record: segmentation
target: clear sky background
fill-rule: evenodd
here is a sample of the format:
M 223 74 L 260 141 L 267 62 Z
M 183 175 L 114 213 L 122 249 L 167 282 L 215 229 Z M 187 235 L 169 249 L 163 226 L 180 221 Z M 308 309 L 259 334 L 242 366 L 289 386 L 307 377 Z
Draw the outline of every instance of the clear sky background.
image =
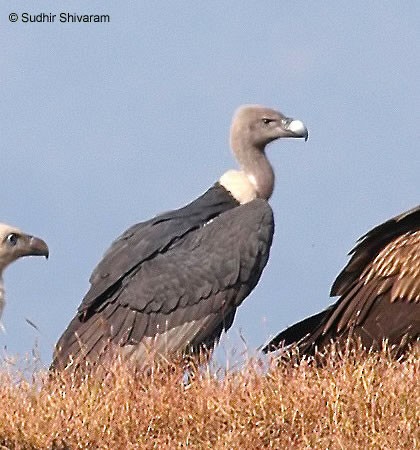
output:
M 37 344 L 45 364 L 49 364 L 54 343 L 69 322 L 88 287 L 90 273 L 110 243 L 129 226 L 166 210 L 180 207 L 200 195 L 228 169 L 236 167 L 228 147 L 228 131 L 233 110 L 244 102 L 268 105 L 305 122 L 309 130 L 309 141 L 289 140 L 273 143 L 267 151 L 278 177 L 271 204 L 275 214 L 276 230 L 270 261 L 257 288 L 241 306 L 222 348 L 243 350 L 242 335 L 250 350 L 264 343 L 279 330 L 327 306 L 332 282 L 347 260 L 346 255 L 358 237 L 377 224 L 419 203 L 420 179 L 419 132 L 420 74 L 420 3 L 416 0 L 401 2 L 370 1 L 288 2 L 281 1 L 121 2 L 109 1 L 33 2 L 21 1 L 0 2 L 0 151 L 1 183 L 0 219 L 46 239 L 50 247 L 51 259 L 32 258 L 19 261 L 5 272 L 7 302 L 3 320 L 8 333 L 0 335 L 2 353 L 25 355 Z M 110 24 L 9 23 L 10 12 L 110 14 Z M 27 324 L 26 317 L 38 326 L 39 332 Z

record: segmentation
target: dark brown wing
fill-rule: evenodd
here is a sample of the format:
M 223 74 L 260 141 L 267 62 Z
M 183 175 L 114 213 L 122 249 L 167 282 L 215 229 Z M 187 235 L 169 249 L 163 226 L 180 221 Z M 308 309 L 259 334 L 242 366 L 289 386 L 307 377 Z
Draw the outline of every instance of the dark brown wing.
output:
M 282 342 L 288 343 L 299 342 L 300 353 L 312 354 L 316 348 L 322 348 L 329 344 L 331 340 L 346 340 L 349 335 L 359 338 L 364 346 L 370 348 L 378 348 L 385 339 L 392 345 L 399 345 L 404 337 L 407 344 L 420 337 L 420 206 L 411 210 L 394 218 L 375 228 L 365 235 L 351 252 L 352 256 L 348 264 L 339 275 L 333 285 L 331 295 L 340 295 L 340 299 L 326 310 L 299 323 L 281 333 L 264 349 L 268 351 Z
M 361 338 L 363 344 L 368 347 L 379 345 L 385 338 L 392 344 L 397 344 L 405 334 L 409 334 L 413 340 L 420 334 L 420 231 L 414 231 L 405 233 L 395 238 L 382 249 L 364 269 L 358 278 L 351 284 L 347 288 L 323 327 L 322 335 L 332 339 L 341 334 L 346 335 L 351 332 L 356 336 Z
M 331 296 L 342 296 L 362 274 L 375 257 L 389 244 L 395 239 L 405 233 L 409 233 L 418 230 L 420 222 L 420 206 L 416 207 L 397 216 L 377 226 L 360 238 L 356 246 L 350 252 L 351 259 L 333 283 L 331 290 Z
M 203 345 L 210 347 L 217 341 L 222 331 L 231 327 L 236 309 L 256 285 L 267 262 L 273 234 L 273 218 L 271 209 L 266 201 L 257 199 L 249 203 L 227 211 L 212 220 L 204 226 L 191 232 L 183 239 L 168 248 L 162 250 L 140 264 L 100 303 L 93 303 L 88 316 L 79 315 L 74 319 L 58 344 L 54 366 L 64 367 L 71 358 L 84 358 L 94 361 L 103 354 L 110 342 L 122 348 L 122 352 L 134 358 L 140 367 L 152 350 L 165 356 L 188 350 L 194 351 Z

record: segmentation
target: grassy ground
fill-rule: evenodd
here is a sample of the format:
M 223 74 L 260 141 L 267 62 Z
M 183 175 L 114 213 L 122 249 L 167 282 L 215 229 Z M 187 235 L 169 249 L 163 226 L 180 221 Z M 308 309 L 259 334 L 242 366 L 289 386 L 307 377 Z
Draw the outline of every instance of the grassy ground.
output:
M 70 374 L 49 376 L 39 371 L 30 382 L 17 379 L 17 374 L 4 367 L 0 372 L 0 448 L 25 449 L 57 448 L 144 449 L 175 449 L 179 448 L 218 449 L 411 449 L 420 448 L 420 351 L 415 351 L 402 361 L 394 361 L 385 354 L 374 354 L 362 357 L 354 355 L 342 360 L 332 355 L 323 368 L 307 363 L 297 364 L 292 360 L 272 364 L 268 369 L 258 362 L 249 362 L 242 370 L 222 376 L 201 370 L 187 384 L 182 369 L 156 371 L 150 376 L 136 376 L 121 364 L 115 364 L 104 383 L 92 376 L 77 381 Z

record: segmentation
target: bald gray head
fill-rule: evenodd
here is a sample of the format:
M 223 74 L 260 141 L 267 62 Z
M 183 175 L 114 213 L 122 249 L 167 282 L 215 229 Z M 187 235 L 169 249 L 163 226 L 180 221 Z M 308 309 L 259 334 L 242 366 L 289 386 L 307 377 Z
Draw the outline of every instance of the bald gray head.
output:
M 230 141 L 233 152 L 239 152 L 243 146 L 254 146 L 264 151 L 266 145 L 275 140 L 281 138 L 301 138 L 308 139 L 308 131 L 303 122 L 287 117 L 280 112 L 260 105 L 243 105 L 237 109 L 233 117 L 231 128 Z
M 47 259 L 49 255 L 49 250 L 47 244 L 41 239 L 24 233 L 16 228 L 6 224 L 0 223 L 0 318 L 4 305 L 4 290 L 2 276 L 4 270 L 9 264 L 18 259 L 25 256 L 35 255 L 36 256 L 45 256 Z
M 280 112 L 260 105 L 245 105 L 238 108 L 233 117 L 230 133 L 230 144 L 241 169 L 240 171 L 228 171 L 221 177 L 220 182 L 241 203 L 248 202 L 257 197 L 267 199 L 271 197 L 274 187 L 274 172 L 265 154 L 265 146 L 275 140 L 282 138 L 301 138 L 308 139 L 308 131 L 305 125 L 299 120 L 289 118 Z

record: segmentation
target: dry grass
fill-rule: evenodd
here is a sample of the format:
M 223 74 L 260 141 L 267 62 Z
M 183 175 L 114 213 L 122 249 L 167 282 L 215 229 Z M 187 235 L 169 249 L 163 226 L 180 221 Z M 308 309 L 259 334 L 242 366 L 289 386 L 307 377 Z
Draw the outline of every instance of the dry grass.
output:
M 299 365 L 291 360 L 271 365 L 268 370 L 258 363 L 250 362 L 239 372 L 215 376 L 201 369 L 186 385 L 183 370 L 157 371 L 150 376 L 136 376 L 121 364 L 115 364 L 104 383 L 92 376 L 76 381 L 70 374 L 49 376 L 38 372 L 33 381 L 16 381 L 16 373 L 11 374 L 4 368 L 0 373 L 0 446 L 14 449 L 77 448 L 126 449 L 142 448 L 172 449 L 189 447 L 203 449 L 299 449 L 420 449 L 420 387 L 419 382 L 420 352 L 412 352 L 404 361 L 394 361 L 386 355 L 351 356 L 341 361 L 333 355 L 323 368 L 305 362 Z

